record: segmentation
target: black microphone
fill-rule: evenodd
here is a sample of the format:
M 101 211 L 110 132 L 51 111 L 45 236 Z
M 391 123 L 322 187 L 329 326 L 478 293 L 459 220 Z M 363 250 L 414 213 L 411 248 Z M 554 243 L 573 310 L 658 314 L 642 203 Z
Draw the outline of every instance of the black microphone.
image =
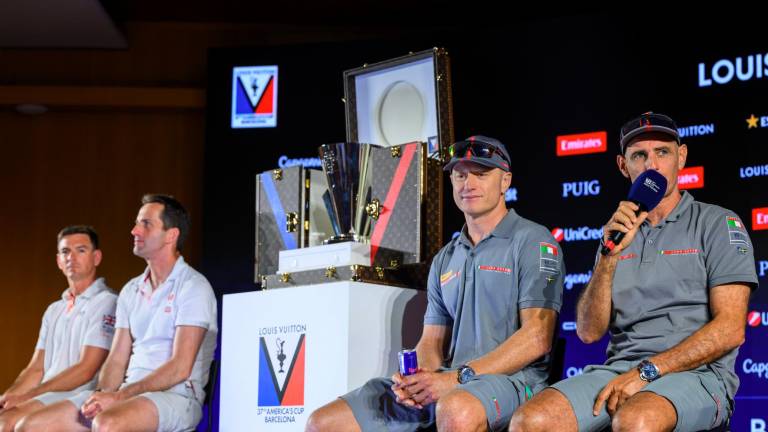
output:
M 666 191 L 667 185 L 667 181 L 665 177 L 656 170 L 645 170 L 632 184 L 629 191 L 627 200 L 639 205 L 639 210 L 635 211 L 636 215 L 643 211 L 649 212 L 655 208 L 662 199 Z M 611 231 L 607 242 L 603 244 L 600 251 L 602 255 L 607 255 L 621 242 L 626 233 L 619 231 Z

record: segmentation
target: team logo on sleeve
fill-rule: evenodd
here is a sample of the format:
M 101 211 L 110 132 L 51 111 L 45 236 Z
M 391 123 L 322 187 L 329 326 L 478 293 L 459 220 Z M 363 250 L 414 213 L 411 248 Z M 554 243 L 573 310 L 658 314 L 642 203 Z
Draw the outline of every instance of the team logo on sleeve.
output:
M 441 287 L 445 286 L 447 283 L 455 279 L 460 276 L 460 271 L 456 272 L 452 271 L 454 270 L 449 270 L 448 272 L 444 273 L 440 276 L 440 283 Z
M 539 244 L 540 265 L 539 269 L 541 272 L 554 273 L 559 273 L 559 264 L 558 251 L 557 247 L 549 243 L 541 242 Z
M 102 318 L 101 330 L 102 334 L 106 336 L 110 336 L 114 334 L 115 325 L 116 319 L 114 315 L 104 314 Z
M 748 237 L 743 224 L 737 217 L 726 216 L 726 223 L 729 235 L 729 240 L 730 244 L 748 245 Z

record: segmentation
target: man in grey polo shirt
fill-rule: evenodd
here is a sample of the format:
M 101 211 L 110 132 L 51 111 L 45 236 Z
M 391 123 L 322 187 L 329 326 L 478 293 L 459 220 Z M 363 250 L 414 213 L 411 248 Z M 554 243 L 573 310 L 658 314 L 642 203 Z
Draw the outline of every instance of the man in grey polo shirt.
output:
M 29 364 L 19 375 L 15 382 L 0 396 L 0 430 L 12 430 L 19 421 L 34 411 L 88 389 L 94 389 L 96 384 L 96 374 L 106 358 L 114 333 L 115 307 L 117 296 L 105 283 L 103 278 L 96 278 L 97 268 L 102 258 L 97 233 L 89 226 L 68 226 L 60 231 L 57 237 L 57 265 L 67 279 L 68 287 L 62 294 L 62 298 L 50 305 L 44 314 L 35 351 Z
M 757 284 L 752 245 L 744 226 L 734 212 L 720 207 L 695 201 L 690 194 L 678 191 L 677 172 L 685 166 L 687 147 L 681 143 L 675 122 L 662 114 L 646 113 L 624 125 L 621 132 L 618 166 L 623 175 L 633 181 L 645 170 L 655 169 L 667 179 L 668 187 L 660 204 L 650 212 L 640 212 L 636 204 L 624 200 L 605 226 L 604 244 L 612 230 L 626 233 L 624 239 L 611 251 L 607 248 L 598 256 L 592 279 L 581 295 L 577 305 L 577 333 L 587 343 L 598 341 L 610 329 L 606 364 L 586 367 L 583 374 L 560 382 L 539 394 L 514 415 L 510 431 L 594 431 L 611 426 L 614 431 L 636 430 L 653 431 L 693 431 L 708 430 L 723 425 L 731 414 L 738 381 L 733 368 L 738 349 L 744 339 L 747 308 L 750 292 Z
M 110 354 L 100 375 L 97 392 L 84 392 L 27 417 L 21 430 L 89 430 L 91 425 L 96 430 L 175 431 L 193 430 L 200 419 L 205 385 L 216 345 L 217 325 L 217 310 L 214 292 L 205 277 L 186 264 L 180 253 L 189 229 L 189 217 L 183 206 L 174 198 L 164 195 L 145 195 L 132 232 L 134 239 L 134 254 L 146 260 L 148 267 L 141 275 L 129 281 L 121 291 L 117 305 L 116 333 Z
M 445 167 L 450 174 L 455 203 L 465 216 L 465 224 L 460 235 L 443 248 L 433 259 L 428 279 L 428 304 L 422 336 L 416 348 L 420 372 L 404 377 L 397 373 L 391 379 L 377 378 L 319 409 L 310 416 L 307 431 L 408 431 L 436 424 L 440 431 L 500 430 L 505 428 L 514 410 L 534 393 L 545 387 L 547 374 L 548 357 L 561 304 L 564 269 L 561 250 L 547 229 L 517 215 L 514 210 L 507 210 L 504 195 L 511 183 L 510 158 L 502 143 L 492 138 L 475 136 L 451 146 L 453 157 Z

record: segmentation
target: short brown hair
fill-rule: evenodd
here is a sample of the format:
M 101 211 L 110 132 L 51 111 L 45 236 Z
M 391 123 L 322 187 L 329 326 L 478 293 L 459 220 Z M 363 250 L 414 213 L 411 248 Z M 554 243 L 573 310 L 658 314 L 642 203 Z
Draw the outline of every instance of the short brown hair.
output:
M 99 239 L 97 234 L 93 227 L 86 225 L 71 225 L 62 229 L 57 235 L 57 245 L 65 237 L 70 235 L 79 234 L 86 234 L 89 238 L 91 243 L 94 250 L 99 250 Z
M 162 204 L 164 207 L 160 217 L 163 223 L 163 227 L 166 231 L 171 228 L 179 228 L 179 233 L 176 246 L 177 251 L 181 252 L 183 246 L 189 233 L 191 223 L 189 214 L 182 204 L 172 196 L 161 194 L 147 194 L 142 197 L 142 205 L 153 203 Z

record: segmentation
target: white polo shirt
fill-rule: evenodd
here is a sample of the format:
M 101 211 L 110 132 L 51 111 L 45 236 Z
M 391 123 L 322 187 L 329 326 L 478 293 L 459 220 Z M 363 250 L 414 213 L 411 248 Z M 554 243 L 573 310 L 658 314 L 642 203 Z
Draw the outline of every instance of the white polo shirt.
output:
M 41 349 L 45 351 L 43 383 L 76 363 L 80 360 L 82 348 L 87 345 L 109 350 L 114 333 L 115 311 L 117 294 L 106 285 L 103 278 L 98 278 L 87 289 L 72 301 L 68 288 L 62 294 L 62 299 L 50 304 L 43 317 L 36 349 Z M 95 388 L 96 376 L 92 380 L 76 390 L 85 390 Z
M 204 396 L 202 389 L 207 382 L 210 364 L 214 355 L 218 330 L 217 321 L 217 303 L 213 289 L 205 277 L 187 264 L 180 256 L 167 279 L 153 292 L 149 276 L 149 268 L 141 275 L 128 282 L 122 290 L 118 299 L 116 328 L 129 329 L 133 340 L 132 353 L 129 363 L 125 383 L 132 383 L 140 380 L 171 359 L 176 326 L 193 326 L 205 328 L 207 331 L 195 361 L 189 380 L 178 384 L 169 390 L 183 394 L 190 394 L 187 390 L 191 386 L 197 399 L 202 403 Z

